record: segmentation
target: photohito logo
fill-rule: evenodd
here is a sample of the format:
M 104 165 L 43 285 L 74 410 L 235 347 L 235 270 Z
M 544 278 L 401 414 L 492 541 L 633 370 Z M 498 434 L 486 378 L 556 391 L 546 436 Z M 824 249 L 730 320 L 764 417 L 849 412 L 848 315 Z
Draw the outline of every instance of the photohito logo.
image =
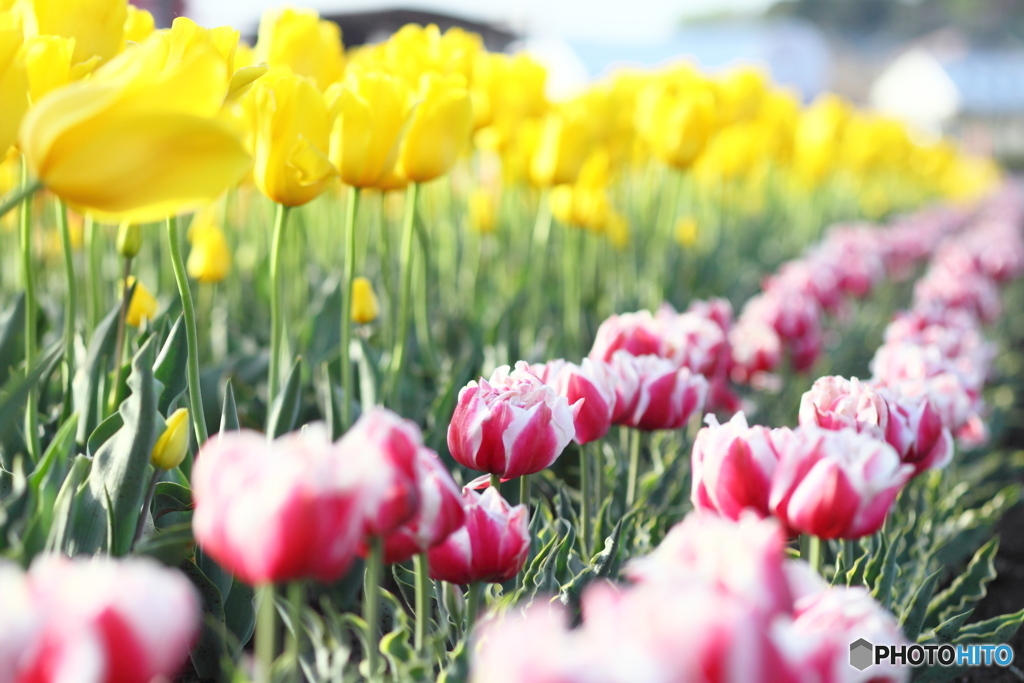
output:
M 1014 651 L 1008 644 L 986 645 L 919 644 L 892 646 L 886 645 L 874 645 L 865 639 L 861 638 L 850 644 L 850 665 L 859 671 L 863 671 L 871 666 L 884 663 L 915 666 L 925 665 L 954 666 L 1008 666 L 1014 661 Z

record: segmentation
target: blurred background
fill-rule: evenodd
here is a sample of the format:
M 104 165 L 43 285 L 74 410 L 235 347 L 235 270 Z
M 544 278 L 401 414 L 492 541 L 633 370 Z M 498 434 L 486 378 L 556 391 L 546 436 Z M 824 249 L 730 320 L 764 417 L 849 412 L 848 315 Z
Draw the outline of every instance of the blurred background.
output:
M 924 137 L 946 133 L 960 140 L 967 151 L 993 155 L 1008 167 L 1024 167 L 1024 0 L 630 0 L 615 2 L 576 0 L 406 0 L 397 5 L 377 0 L 302 0 L 341 26 L 346 46 L 378 42 L 406 23 L 436 23 L 442 30 L 457 25 L 481 34 L 489 50 L 527 51 L 549 68 L 548 94 L 556 99 L 573 95 L 592 80 L 619 66 L 653 66 L 686 56 L 710 71 L 742 63 L 760 64 L 776 82 L 790 87 L 808 102 L 824 91 L 836 92 L 857 103 L 911 121 Z M 274 0 L 133 0 L 134 4 L 149 10 L 164 27 L 177 15 L 189 16 L 204 26 L 233 25 L 253 42 L 262 9 L 282 4 Z

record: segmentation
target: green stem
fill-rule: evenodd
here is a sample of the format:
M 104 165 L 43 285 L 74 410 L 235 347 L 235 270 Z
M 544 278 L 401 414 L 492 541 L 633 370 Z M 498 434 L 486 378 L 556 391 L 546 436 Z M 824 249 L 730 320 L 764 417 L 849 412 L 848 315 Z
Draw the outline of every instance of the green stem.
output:
M 344 280 L 342 294 L 341 331 L 341 342 L 340 357 L 342 377 L 343 401 L 341 408 L 342 431 L 347 431 L 351 423 L 351 405 L 353 397 L 353 375 L 350 357 L 350 351 L 352 327 L 352 291 L 355 273 L 356 221 L 359 198 L 359 188 L 352 186 L 350 190 L 344 230 Z
M 91 336 L 102 316 L 102 291 L 100 286 L 101 274 L 101 255 L 99 240 L 99 227 L 90 213 L 84 218 L 84 231 L 87 254 L 86 266 L 87 284 L 87 332 Z
M 852 569 L 853 568 L 856 554 L 856 541 L 849 539 L 843 539 L 842 544 L 842 553 L 844 557 L 844 564 L 847 570 Z
M 396 406 L 399 393 L 399 386 L 405 363 L 405 348 L 410 320 L 410 307 L 413 271 L 412 267 L 414 232 L 414 224 L 419 185 L 414 182 L 408 186 L 402 234 L 402 239 L 400 259 L 401 285 L 399 309 L 398 330 L 392 355 L 389 388 L 390 403 L 392 408 Z
M 12 210 L 31 198 L 34 193 L 42 189 L 43 185 L 39 180 L 27 181 L 27 166 L 23 166 L 22 183 L 20 187 L 8 194 L 0 205 L 0 219 Z
M 383 573 L 383 539 L 378 536 L 372 536 L 369 541 L 370 545 L 366 563 L 366 568 L 364 576 L 363 603 L 363 617 L 367 625 L 367 659 L 369 671 L 368 679 L 372 682 L 381 680 L 378 670 L 380 633 L 379 628 L 379 591 Z
M 109 394 L 107 408 L 104 414 L 104 418 L 112 414 L 120 404 L 120 390 L 126 330 L 126 320 L 127 314 L 133 294 L 128 281 L 131 274 L 132 258 L 124 258 L 123 263 L 121 301 L 118 322 L 117 334 L 113 358 L 114 364 L 114 372 L 113 381 Z
M 157 468 L 153 468 L 143 505 L 137 522 L 131 547 L 133 549 L 139 542 L 144 532 L 146 519 L 155 494 L 155 489 L 162 471 Z
M 812 535 L 808 535 L 806 539 L 806 560 L 817 573 L 820 573 L 822 562 L 822 545 L 821 540 L 818 536 Z
M 274 586 L 271 582 L 264 585 L 259 589 L 260 599 L 255 630 L 255 651 L 257 663 L 256 683 L 271 683 L 271 675 L 272 665 L 275 658 L 276 624 L 276 618 L 274 600 Z
M 426 652 L 426 635 L 430 620 L 429 605 L 429 581 L 427 553 L 419 553 L 414 558 L 414 568 L 416 576 L 415 593 L 415 632 L 414 643 L 417 654 L 422 658 Z
M 188 391 L 193 425 L 198 445 L 202 446 L 208 439 L 201 390 L 199 370 L 198 343 L 195 310 L 181 249 L 181 243 L 176 216 L 170 215 L 167 220 L 167 231 L 172 265 L 182 305 L 188 347 L 187 366 Z
M 588 549 L 591 513 L 590 471 L 591 465 L 587 445 L 577 445 L 579 456 L 579 477 L 581 497 L 580 530 L 580 544 L 584 557 L 588 556 Z
M 272 237 L 270 260 L 271 340 L 268 380 L 268 420 L 274 400 L 277 396 L 280 384 L 280 365 L 284 332 L 282 313 L 280 271 L 283 242 L 283 234 L 287 221 L 289 210 L 287 206 L 278 203 Z
M 305 584 L 300 580 L 294 580 L 288 586 L 288 592 L 289 612 L 292 628 L 289 633 L 288 644 L 288 651 L 291 656 L 291 683 L 298 683 L 301 679 L 301 670 L 299 662 L 301 639 L 301 613 L 305 600 Z
M 635 500 L 641 447 L 641 431 L 635 428 L 630 435 L 630 456 L 628 474 L 626 501 L 626 507 L 631 508 Z
M 563 251 L 563 266 L 561 274 L 563 283 L 563 312 L 564 346 L 566 350 L 575 349 L 579 342 L 580 322 L 579 277 L 580 240 L 582 229 L 565 226 L 564 230 Z
M 531 494 L 531 475 L 527 474 L 520 477 L 520 490 L 519 492 L 520 496 L 519 500 L 520 504 L 525 505 L 529 511 L 529 507 Z
M 595 499 L 596 512 L 599 516 L 604 500 L 604 475 L 602 445 L 600 441 L 595 441 L 592 446 L 595 452 L 593 461 L 595 473 L 596 494 Z
M 469 584 L 467 604 L 467 634 L 471 633 L 478 618 L 479 614 L 484 583 L 479 581 Z
M 58 200 L 56 206 L 57 225 L 60 235 L 64 259 L 66 286 L 64 315 L 65 319 L 63 339 L 64 345 L 64 369 L 65 373 L 64 384 L 65 397 L 62 418 L 67 418 L 73 408 L 72 401 L 72 387 L 75 371 L 74 345 L 76 328 L 77 304 L 77 284 L 75 274 L 73 258 L 73 252 L 67 218 L 67 211 L 63 202 Z
M 490 487 L 493 488 L 500 493 L 500 487 L 501 483 L 499 475 L 492 473 L 490 475 Z
M 37 309 L 33 252 L 31 237 L 31 201 L 33 190 L 28 178 L 27 162 L 23 159 L 22 164 L 22 187 L 19 193 L 21 206 L 20 217 L 20 233 L 22 257 L 23 276 L 25 291 L 25 350 L 26 372 L 31 372 L 36 361 L 37 349 Z M 38 391 L 34 384 L 26 399 L 25 430 L 30 462 L 37 462 L 41 454 L 38 430 Z

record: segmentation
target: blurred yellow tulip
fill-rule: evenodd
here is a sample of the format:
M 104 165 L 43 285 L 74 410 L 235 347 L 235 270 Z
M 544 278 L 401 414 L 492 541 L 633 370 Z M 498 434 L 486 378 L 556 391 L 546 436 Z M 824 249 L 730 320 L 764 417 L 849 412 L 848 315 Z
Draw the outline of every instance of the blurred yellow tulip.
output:
M 16 140 L 19 126 L 29 107 L 29 83 L 22 51 L 23 40 L 21 32 L 12 22 L 7 28 L 0 22 L 0 159 L 4 158 L 11 146 Z
M 412 182 L 426 182 L 439 177 L 448 172 L 460 155 L 469 145 L 473 122 L 472 105 L 463 77 L 456 75 L 442 77 L 429 72 L 422 77 L 417 103 L 400 148 L 396 170 L 398 175 Z
M 351 317 L 352 321 L 358 324 L 366 324 L 376 319 L 379 313 L 379 305 L 370 280 L 365 277 L 359 276 L 353 279 Z
M 26 36 L 45 35 L 58 36 L 75 39 L 72 64 L 79 64 L 97 56 L 102 61 L 110 60 L 124 49 L 126 22 L 128 18 L 128 0 L 26 0 L 24 16 Z
M 72 83 L 48 95 L 28 113 L 20 130 L 20 141 L 31 171 L 51 190 L 71 204 L 111 220 L 154 221 L 167 214 L 209 202 L 242 178 L 252 162 L 241 141 L 241 133 L 222 113 L 228 71 L 222 56 L 211 46 L 200 41 L 172 59 L 169 42 L 159 34 L 127 50 L 99 68 L 88 80 Z
M 544 187 L 575 182 L 580 170 L 590 151 L 592 140 L 592 127 L 587 110 L 578 103 L 570 103 L 548 114 L 546 118 L 530 162 L 530 178 L 534 184 Z
M 345 64 L 340 30 L 336 24 L 321 19 L 315 10 L 287 8 L 265 10 L 259 25 L 257 42 L 254 49 L 254 62 L 264 62 L 272 68 L 286 67 L 296 74 L 308 78 L 322 91 L 342 78 Z
M 151 13 L 143 9 L 138 8 L 133 5 L 129 5 L 126 19 L 124 27 L 124 39 L 131 42 L 140 43 L 149 37 L 155 30 L 155 20 Z
M 663 162 L 680 169 L 688 168 L 702 151 L 716 128 L 715 96 L 709 85 L 697 79 L 681 82 L 664 77 L 645 88 L 637 112 L 637 123 L 653 154 Z
M 208 224 L 203 226 L 194 226 L 190 230 L 189 235 L 192 245 L 186 265 L 188 275 L 201 283 L 217 283 L 223 281 L 231 271 L 232 261 L 232 254 L 225 235 L 217 225 Z
M 677 221 L 674 228 L 674 235 L 678 244 L 683 247 L 690 247 L 696 244 L 698 236 L 698 225 L 696 219 L 691 216 L 681 216 Z
M 191 436 L 190 429 L 189 410 L 185 408 L 180 408 L 166 418 L 166 428 L 157 440 L 151 452 L 151 464 L 156 468 L 162 470 L 171 470 L 179 466 L 187 455 Z
M 132 276 L 128 276 L 127 283 L 128 288 L 135 286 L 133 294 L 127 310 L 125 320 L 128 325 L 135 327 L 141 326 L 143 320 L 153 320 L 158 310 L 158 302 L 151 292 L 140 282 Z
M 331 86 L 325 96 L 332 120 L 329 157 L 337 169 L 343 182 L 354 187 L 379 187 L 392 172 L 397 159 L 401 141 L 413 109 L 412 93 L 403 81 L 383 72 L 352 69 L 343 82 Z
M 72 63 L 75 40 L 71 38 L 63 38 L 58 36 L 40 35 L 28 39 L 23 47 L 25 67 L 28 75 L 30 96 L 33 102 L 37 102 L 48 93 L 72 81 L 79 80 L 89 74 L 99 63 L 99 58 L 95 57 L 77 64 Z
M 272 70 L 257 81 L 243 101 L 249 132 L 249 143 L 255 160 L 254 179 L 259 190 L 270 199 L 285 206 L 300 206 L 320 195 L 337 172 L 327 156 L 330 132 L 328 110 L 323 96 L 309 80 L 285 70 Z
M 470 226 L 479 233 L 487 234 L 495 231 L 497 223 L 497 207 L 493 192 L 486 189 L 478 187 L 471 192 L 468 198 L 468 214 Z

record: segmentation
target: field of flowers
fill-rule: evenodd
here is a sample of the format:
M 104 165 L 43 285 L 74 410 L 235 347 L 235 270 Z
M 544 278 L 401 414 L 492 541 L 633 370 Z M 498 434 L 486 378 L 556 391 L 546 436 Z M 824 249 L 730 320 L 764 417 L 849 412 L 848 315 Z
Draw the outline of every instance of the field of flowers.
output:
M 942 660 L 950 646 L 1013 643 L 1024 614 L 985 599 L 996 574 L 1000 524 L 1021 497 L 1024 346 L 1024 191 L 991 163 L 826 94 L 807 105 L 751 67 L 707 75 L 688 63 L 613 73 L 566 102 L 545 97 L 546 70 L 528 56 L 487 53 L 478 35 L 408 25 L 383 43 L 346 50 L 336 26 L 301 8 L 267 11 L 251 48 L 229 27 L 207 29 L 181 17 L 166 31 L 124 0 L 0 0 L 0 683 L 146 683 L 150 681 L 575 683 L 874 682 L 985 680 L 1022 673 Z M 861 640 L 910 655 L 861 667 L 851 647 Z

